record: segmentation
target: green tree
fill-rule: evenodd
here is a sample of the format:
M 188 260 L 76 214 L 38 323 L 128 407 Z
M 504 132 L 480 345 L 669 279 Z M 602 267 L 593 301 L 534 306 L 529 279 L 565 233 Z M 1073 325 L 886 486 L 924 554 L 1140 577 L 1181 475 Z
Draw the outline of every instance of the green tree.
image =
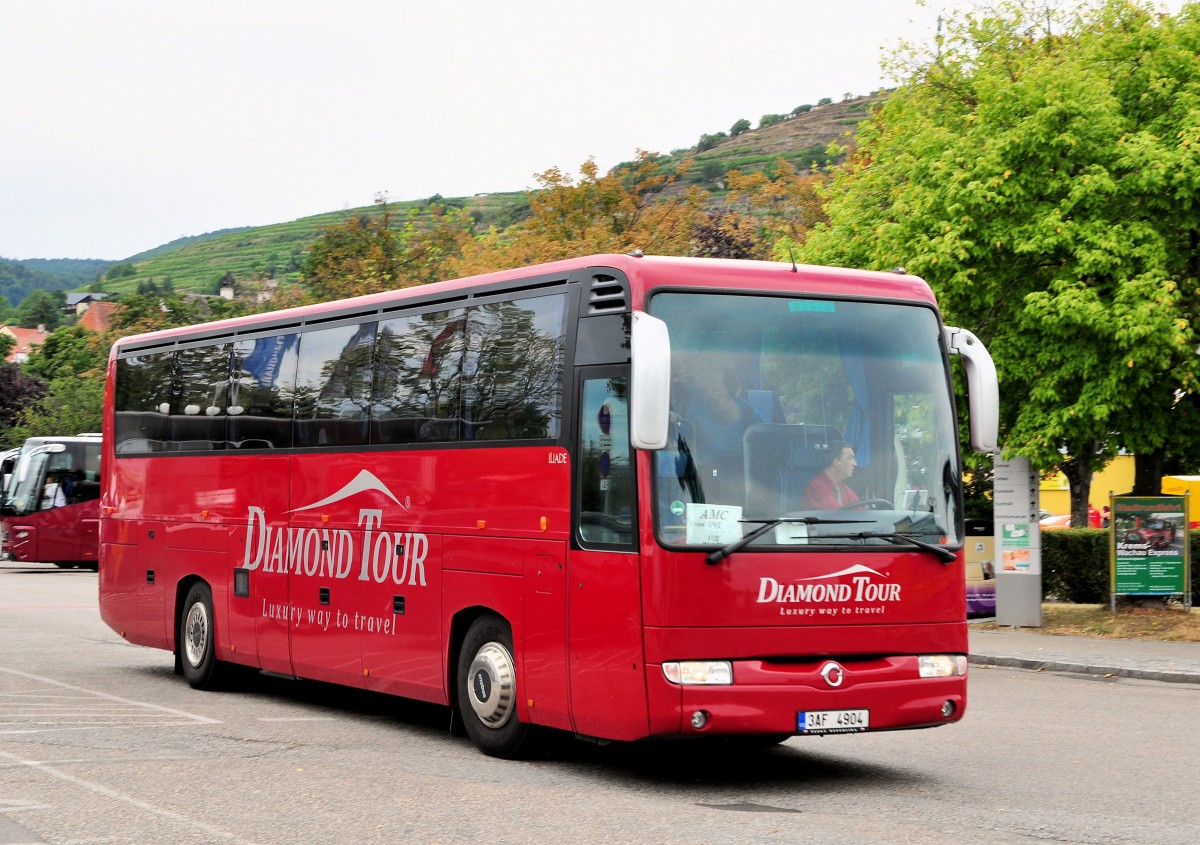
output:
M 11 429 L 23 416 L 27 408 L 37 402 L 46 393 L 46 384 L 39 379 L 24 374 L 18 365 L 0 361 L 0 448 L 9 448 L 20 444 L 26 438 L 18 437 Z
M 726 165 L 718 159 L 709 159 L 701 162 L 699 175 L 703 181 L 713 182 L 722 178 L 726 172 Z
M 17 342 L 11 335 L 0 333 L 0 361 L 5 360 Z M 0 321 L 0 325 L 4 324 Z
M 62 376 L 74 376 L 87 373 L 104 381 L 108 352 L 108 343 L 96 334 L 76 326 L 62 328 L 47 336 L 43 344 L 33 350 L 24 366 L 26 372 L 48 382 Z
M 747 119 L 738 119 L 732 126 L 729 132 L 730 137 L 736 137 L 751 129 L 752 123 Z
M 18 443 L 31 436 L 62 435 L 73 435 L 84 432 L 100 432 L 103 414 L 104 378 L 65 375 L 51 381 L 45 394 L 39 400 L 25 408 L 6 436 L 9 442 Z
M 17 308 L 18 320 L 19 325 L 26 328 L 35 328 L 40 325 L 44 325 L 47 330 L 52 331 L 61 323 L 63 315 L 62 310 L 65 300 L 63 293 L 54 293 L 39 289 L 31 292 L 21 301 Z
M 161 295 L 151 293 L 147 294 L 131 294 L 123 296 L 110 318 L 113 331 L 120 335 L 128 335 L 174 327 L 191 325 L 226 316 L 234 316 L 236 312 L 225 310 L 236 304 L 218 300 L 211 303 L 179 295 Z
M 79 327 L 63 327 L 47 336 L 44 343 L 33 351 L 23 367 L 24 372 L 38 379 L 44 391 L 35 401 L 27 402 L 15 416 L 9 435 L 19 441 L 27 437 L 54 434 L 74 434 L 85 431 L 100 431 L 109 340 Z
M 323 229 L 319 239 L 310 248 L 302 267 L 306 287 L 312 296 L 321 301 L 383 291 L 436 281 L 446 277 L 446 263 L 457 258 L 463 246 L 470 238 L 474 222 L 468 213 L 435 205 L 427 209 L 427 217 L 418 223 L 415 209 L 401 222 L 395 220 L 389 205 L 382 200 L 377 203 L 381 211 L 374 215 L 360 215 Z
M 137 272 L 135 266 L 130 262 L 124 262 L 113 265 L 104 276 L 109 280 L 119 280 L 135 276 Z
M 1103 0 L 1067 12 L 1055 5 L 1006 0 L 986 11 L 949 18 L 927 54 L 897 53 L 894 67 L 918 67 L 859 130 L 856 150 L 838 171 L 828 193 L 829 225 L 819 226 L 799 252 L 809 261 L 889 269 L 900 265 L 925 277 L 934 287 L 948 319 L 974 328 L 989 345 L 1002 378 L 1002 440 L 1006 453 L 1028 456 L 1036 469 L 1059 468 L 1070 479 L 1073 516 L 1083 519 L 1092 475 L 1119 448 L 1196 450 L 1194 402 L 1179 400 L 1195 393 L 1200 227 L 1200 20 L 1194 3 L 1174 18 L 1136 0 Z

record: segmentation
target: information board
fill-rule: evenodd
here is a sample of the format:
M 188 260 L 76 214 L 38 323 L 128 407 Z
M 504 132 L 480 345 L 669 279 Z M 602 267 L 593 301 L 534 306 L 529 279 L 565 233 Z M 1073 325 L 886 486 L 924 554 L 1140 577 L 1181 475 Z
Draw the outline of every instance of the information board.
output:
M 1135 497 L 1123 496 L 1112 498 L 1111 542 L 1111 591 L 1113 596 L 1122 595 L 1184 595 L 1190 605 L 1190 566 L 1188 536 L 1188 496 Z
M 996 456 L 994 467 L 995 571 L 996 623 L 1013 627 L 1040 627 L 1042 595 L 1041 572 L 1041 541 L 1038 520 L 1038 474 L 1030 469 L 1028 458 Z

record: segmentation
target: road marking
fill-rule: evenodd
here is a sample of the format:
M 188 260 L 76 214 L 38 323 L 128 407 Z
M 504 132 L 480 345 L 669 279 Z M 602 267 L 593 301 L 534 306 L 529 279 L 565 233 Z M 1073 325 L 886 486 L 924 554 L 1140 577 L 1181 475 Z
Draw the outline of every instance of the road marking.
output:
M 333 717 L 258 717 L 257 720 L 264 722 L 295 722 L 318 721 L 334 721 Z
M 0 672 L 106 701 L 136 709 L 132 711 L 122 711 L 110 706 L 97 715 L 110 719 L 124 715 L 143 719 L 145 710 L 155 711 L 196 723 L 209 724 L 220 724 L 221 720 L 211 718 L 147 702 L 132 700 L 100 691 L 69 684 L 50 678 L 0 666 Z M 1 695 L 0 699 L 6 702 L 5 712 L 11 713 L 13 706 L 27 704 L 43 717 L 58 718 L 63 721 L 96 718 L 96 712 L 86 713 L 87 704 L 77 699 L 67 700 L 74 712 L 60 713 L 51 712 L 62 699 L 39 690 L 25 690 Z
M 12 811 L 39 810 L 48 810 L 52 809 L 51 805 L 19 799 L 0 799 L 0 813 Z
M 97 783 L 85 780 L 40 762 L 22 758 L 17 755 L 0 750 L 0 757 L 79 787 L 165 818 L 199 829 L 212 836 L 241 845 L 258 845 L 252 841 L 242 839 L 236 834 L 182 814 L 138 799 Z

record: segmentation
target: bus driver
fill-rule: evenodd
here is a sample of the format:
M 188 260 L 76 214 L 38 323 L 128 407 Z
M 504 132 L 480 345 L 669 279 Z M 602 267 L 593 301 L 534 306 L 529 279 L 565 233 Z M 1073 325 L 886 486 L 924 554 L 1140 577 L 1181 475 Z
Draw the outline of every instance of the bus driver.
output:
M 851 487 L 845 483 L 853 473 L 857 465 L 853 448 L 844 442 L 836 441 L 830 444 L 831 457 L 825 468 L 812 479 L 805 488 L 799 506 L 800 510 L 837 510 L 859 501 L 859 497 Z

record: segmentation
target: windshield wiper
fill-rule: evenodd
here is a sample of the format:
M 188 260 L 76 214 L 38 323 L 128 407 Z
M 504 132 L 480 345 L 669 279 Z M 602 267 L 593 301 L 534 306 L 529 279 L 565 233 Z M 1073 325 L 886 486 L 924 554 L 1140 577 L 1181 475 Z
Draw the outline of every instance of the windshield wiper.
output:
M 899 545 L 908 544 L 929 552 L 935 555 L 944 565 L 948 565 L 956 560 L 957 556 L 954 552 L 937 545 L 919 540 L 907 533 L 885 532 L 864 531 L 842 535 L 823 535 L 823 539 L 866 539 L 871 538 L 884 539 Z
M 853 524 L 873 521 L 852 519 L 837 520 L 818 517 L 782 517 L 769 520 L 739 520 L 743 523 L 749 523 L 762 522 L 763 524 L 750 533 L 718 550 L 711 552 L 705 557 L 706 563 L 713 566 L 738 551 L 764 534 L 771 529 L 781 524 L 803 523 L 808 525 L 821 524 Z

